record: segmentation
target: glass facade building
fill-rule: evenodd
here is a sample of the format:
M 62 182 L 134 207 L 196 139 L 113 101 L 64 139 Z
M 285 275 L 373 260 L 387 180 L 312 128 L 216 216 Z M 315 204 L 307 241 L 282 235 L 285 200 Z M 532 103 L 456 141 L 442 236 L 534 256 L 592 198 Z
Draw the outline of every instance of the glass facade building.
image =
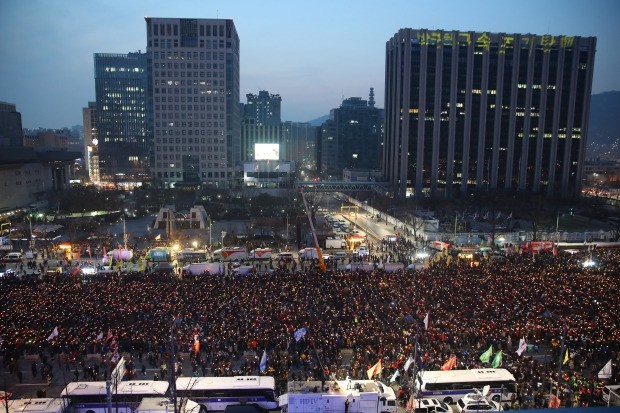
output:
M 383 174 L 398 196 L 452 195 L 470 190 L 509 190 L 543 192 L 550 196 L 572 197 L 579 194 L 585 152 L 596 38 L 588 37 L 402 29 L 386 43 L 385 110 L 385 134 L 383 160 Z
M 149 174 L 149 136 L 147 124 L 147 105 L 148 85 L 146 53 L 136 53 L 120 54 L 98 53 L 94 54 L 96 101 L 94 112 L 96 116 L 96 132 L 100 179 L 106 181 L 124 180 L 131 179 L 140 180 Z

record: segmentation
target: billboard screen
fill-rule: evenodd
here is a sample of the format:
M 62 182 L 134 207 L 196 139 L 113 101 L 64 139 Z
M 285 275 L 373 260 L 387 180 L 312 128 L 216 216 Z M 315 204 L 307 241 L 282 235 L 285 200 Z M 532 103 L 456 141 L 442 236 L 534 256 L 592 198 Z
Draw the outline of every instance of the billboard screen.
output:
M 279 144 L 275 144 L 255 143 L 255 160 L 279 160 Z

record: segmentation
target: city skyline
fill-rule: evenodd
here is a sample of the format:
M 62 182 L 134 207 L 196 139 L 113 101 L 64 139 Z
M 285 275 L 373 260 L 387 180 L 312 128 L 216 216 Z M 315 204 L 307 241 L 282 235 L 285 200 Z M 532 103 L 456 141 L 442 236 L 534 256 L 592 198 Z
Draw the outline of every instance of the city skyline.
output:
M 374 87 L 378 107 L 384 106 L 385 44 L 401 27 L 466 31 L 545 34 L 598 37 L 592 93 L 620 90 L 620 78 L 617 74 L 620 63 L 620 49 L 613 44 L 620 35 L 615 19 L 620 15 L 620 4 L 612 0 L 602 0 L 589 4 L 577 1 L 520 2 L 518 8 L 512 3 L 486 1 L 462 2 L 448 1 L 439 6 L 422 2 L 398 0 L 387 4 L 344 1 L 332 3 L 322 0 L 311 4 L 287 3 L 273 0 L 256 3 L 245 1 L 203 3 L 194 1 L 175 3 L 137 1 L 124 3 L 114 0 L 103 3 L 86 3 L 64 0 L 51 2 L 35 0 L 27 2 L 3 2 L 0 6 L 0 32 L 4 41 L 0 44 L 3 60 L 0 69 L 0 101 L 14 103 L 21 114 L 24 128 L 59 128 L 82 124 L 82 108 L 95 98 L 93 55 L 97 53 L 126 53 L 147 50 L 144 17 L 226 18 L 234 20 L 240 39 L 240 96 L 265 90 L 282 96 L 282 121 L 306 122 L 325 115 L 348 97 L 365 97 L 370 87 Z M 510 21 L 497 18 L 510 15 Z

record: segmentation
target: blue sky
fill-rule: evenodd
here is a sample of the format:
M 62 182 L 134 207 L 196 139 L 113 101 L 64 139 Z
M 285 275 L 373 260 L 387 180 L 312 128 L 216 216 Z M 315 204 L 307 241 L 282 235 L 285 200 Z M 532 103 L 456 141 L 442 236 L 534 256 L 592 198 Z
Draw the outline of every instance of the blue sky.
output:
M 282 120 L 308 121 L 328 113 L 330 109 L 339 106 L 343 97 L 368 97 L 369 88 L 374 87 L 378 107 L 383 107 L 385 44 L 400 28 L 414 28 L 585 36 L 598 37 L 593 87 L 593 93 L 620 89 L 620 0 L 470 0 L 466 1 L 374 0 L 320 0 L 308 1 L 286 0 L 171 0 L 0 0 L 0 101 L 15 103 L 21 113 L 24 127 L 58 128 L 82 123 L 82 108 L 95 98 L 93 63 L 93 53 L 126 53 L 146 49 L 145 16 L 155 17 L 230 18 L 234 20 L 241 41 L 241 101 L 246 102 L 245 95 L 263 90 L 282 95 Z

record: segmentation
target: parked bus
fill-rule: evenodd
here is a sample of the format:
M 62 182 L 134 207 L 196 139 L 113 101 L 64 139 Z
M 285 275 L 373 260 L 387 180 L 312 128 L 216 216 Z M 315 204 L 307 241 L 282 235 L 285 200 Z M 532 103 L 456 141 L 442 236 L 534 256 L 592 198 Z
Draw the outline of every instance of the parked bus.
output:
M 169 383 L 164 381 L 140 380 L 120 381 L 118 386 L 111 385 L 110 390 L 112 407 L 115 413 L 131 413 L 135 411 L 142 400 L 146 396 L 160 396 L 164 397 L 167 394 Z M 61 393 L 61 397 L 69 401 L 68 405 L 71 413 L 108 413 L 107 393 L 106 382 L 100 381 L 98 382 L 71 382 L 67 386 Z
M 416 389 L 420 390 L 419 398 L 432 397 L 444 402 L 450 404 L 455 402 L 469 393 L 474 393 L 478 390 L 482 390 L 484 386 L 489 385 L 490 387 L 488 397 L 497 402 L 502 401 L 509 401 L 516 391 L 516 381 L 513 375 L 507 369 L 473 369 L 471 370 L 425 371 L 421 373 L 418 380 L 416 380 Z
M 0 407 L 4 411 L 11 413 L 65 413 L 66 401 L 60 398 L 35 398 L 29 399 L 16 399 L 2 400 Z M 8 406 L 3 405 L 7 402 Z
M 232 377 L 179 377 L 176 381 L 176 387 L 177 397 L 186 397 L 198 403 L 208 411 L 224 411 L 227 407 L 242 404 L 255 404 L 267 410 L 274 410 L 278 408 L 278 402 L 274 378 L 270 376 L 236 376 Z

